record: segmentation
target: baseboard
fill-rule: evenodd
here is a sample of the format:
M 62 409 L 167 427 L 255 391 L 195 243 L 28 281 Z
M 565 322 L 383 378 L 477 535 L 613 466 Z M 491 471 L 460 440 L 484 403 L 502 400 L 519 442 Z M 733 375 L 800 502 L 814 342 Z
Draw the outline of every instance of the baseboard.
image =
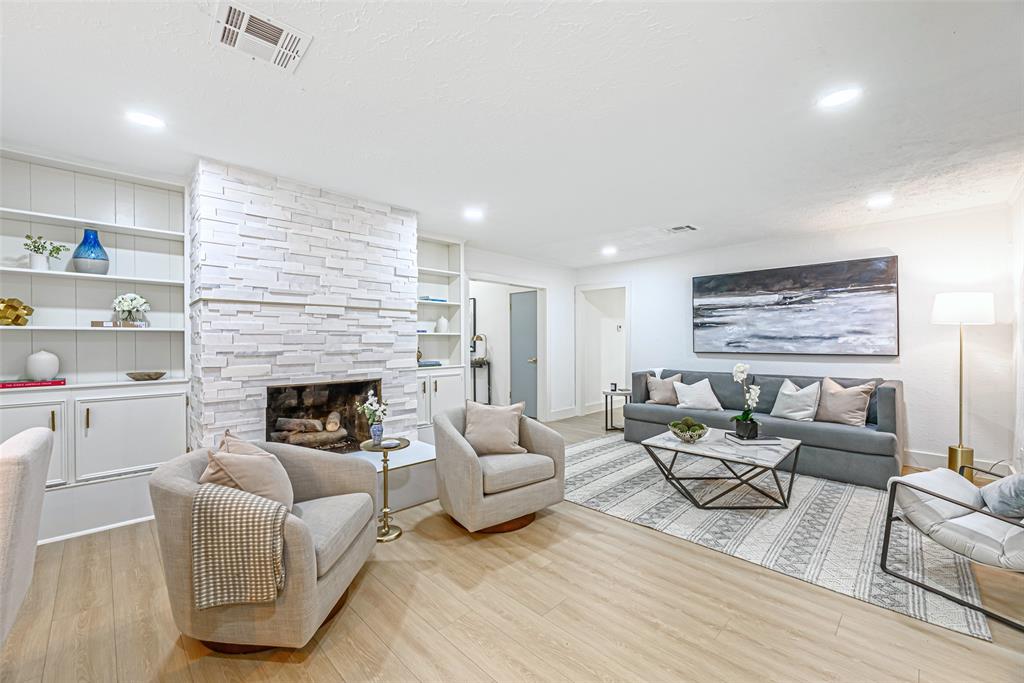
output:
M 57 542 L 101 532 L 117 528 L 146 522 L 154 519 L 153 515 L 124 521 L 103 526 L 44 539 L 38 541 L 36 545 L 42 545 Z
M 942 454 L 930 452 L 913 450 L 904 450 L 904 465 L 914 467 L 925 469 L 932 469 L 946 467 L 948 461 L 947 454 Z M 982 468 L 990 469 L 995 465 L 997 461 L 978 458 L 975 462 L 975 465 Z M 1000 465 L 1000 472 L 1005 471 L 1004 465 Z
M 549 411 L 547 417 L 547 421 L 555 421 L 569 418 L 577 415 L 576 408 L 571 406 L 570 407 Z

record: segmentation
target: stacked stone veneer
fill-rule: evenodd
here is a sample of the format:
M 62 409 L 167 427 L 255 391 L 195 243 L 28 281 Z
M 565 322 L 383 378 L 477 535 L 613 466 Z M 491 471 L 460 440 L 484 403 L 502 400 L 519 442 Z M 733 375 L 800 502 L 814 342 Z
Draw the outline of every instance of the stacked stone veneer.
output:
M 191 347 L 190 440 L 194 448 L 214 445 L 226 428 L 251 440 L 265 438 L 266 386 L 379 378 L 390 409 L 385 432 L 413 437 L 416 430 L 416 215 L 410 211 L 326 191 L 262 173 L 205 160 L 200 162 L 190 184 Z

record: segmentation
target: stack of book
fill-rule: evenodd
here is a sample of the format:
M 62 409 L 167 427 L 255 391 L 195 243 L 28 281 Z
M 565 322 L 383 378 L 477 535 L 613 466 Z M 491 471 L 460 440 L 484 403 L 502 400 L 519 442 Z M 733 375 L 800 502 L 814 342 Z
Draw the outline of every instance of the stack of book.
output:
M 38 381 L 34 380 L 14 380 L 0 381 L 0 389 L 19 389 L 41 387 L 66 386 L 66 378 L 53 378 L 55 379 Z
M 778 445 L 782 443 L 781 437 L 765 436 L 752 439 L 742 439 L 730 432 L 725 432 L 725 440 L 731 444 L 743 446 L 765 446 Z

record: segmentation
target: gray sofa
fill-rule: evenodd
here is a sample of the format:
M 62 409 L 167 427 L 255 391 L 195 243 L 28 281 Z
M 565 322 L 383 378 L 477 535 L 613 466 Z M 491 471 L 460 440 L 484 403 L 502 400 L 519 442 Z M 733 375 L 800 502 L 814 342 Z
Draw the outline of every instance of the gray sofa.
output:
M 866 425 L 861 427 L 813 421 L 795 421 L 772 417 L 770 413 L 785 375 L 751 374 L 749 383 L 761 386 L 760 400 L 755 411 L 761 434 L 802 440 L 797 471 L 803 474 L 885 490 L 889 478 L 902 474 L 902 382 L 873 379 L 879 384 L 870 399 Z M 728 372 L 707 372 L 664 369 L 661 373 L 662 379 L 681 373 L 684 384 L 692 384 L 707 377 L 724 410 L 720 411 L 681 409 L 671 405 L 648 404 L 647 377 L 653 375 L 652 371 L 634 372 L 632 378 L 632 402 L 624 406 L 625 440 L 637 442 L 666 431 L 668 422 L 688 416 L 715 428 L 732 429 L 730 418 L 742 411 L 744 401 L 741 387 Z M 787 376 L 801 388 L 813 382 L 820 381 L 821 377 Z M 869 381 L 865 379 L 832 378 L 842 386 L 852 386 Z M 783 462 L 783 469 L 789 468 L 788 462 Z

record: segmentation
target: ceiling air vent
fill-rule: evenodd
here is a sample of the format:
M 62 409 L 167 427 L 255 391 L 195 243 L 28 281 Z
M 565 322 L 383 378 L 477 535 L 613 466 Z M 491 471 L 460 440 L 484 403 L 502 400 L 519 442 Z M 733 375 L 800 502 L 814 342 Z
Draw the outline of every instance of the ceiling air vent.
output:
M 692 232 L 697 231 L 698 228 L 692 225 L 683 225 L 681 226 L 677 226 L 666 228 L 665 231 L 670 234 L 678 234 L 688 232 Z
M 219 5 L 212 33 L 212 39 L 223 46 L 244 53 L 252 59 L 268 62 L 279 68 L 289 72 L 293 72 L 311 40 L 310 36 L 265 15 L 257 14 L 254 10 L 234 2 L 224 2 Z

